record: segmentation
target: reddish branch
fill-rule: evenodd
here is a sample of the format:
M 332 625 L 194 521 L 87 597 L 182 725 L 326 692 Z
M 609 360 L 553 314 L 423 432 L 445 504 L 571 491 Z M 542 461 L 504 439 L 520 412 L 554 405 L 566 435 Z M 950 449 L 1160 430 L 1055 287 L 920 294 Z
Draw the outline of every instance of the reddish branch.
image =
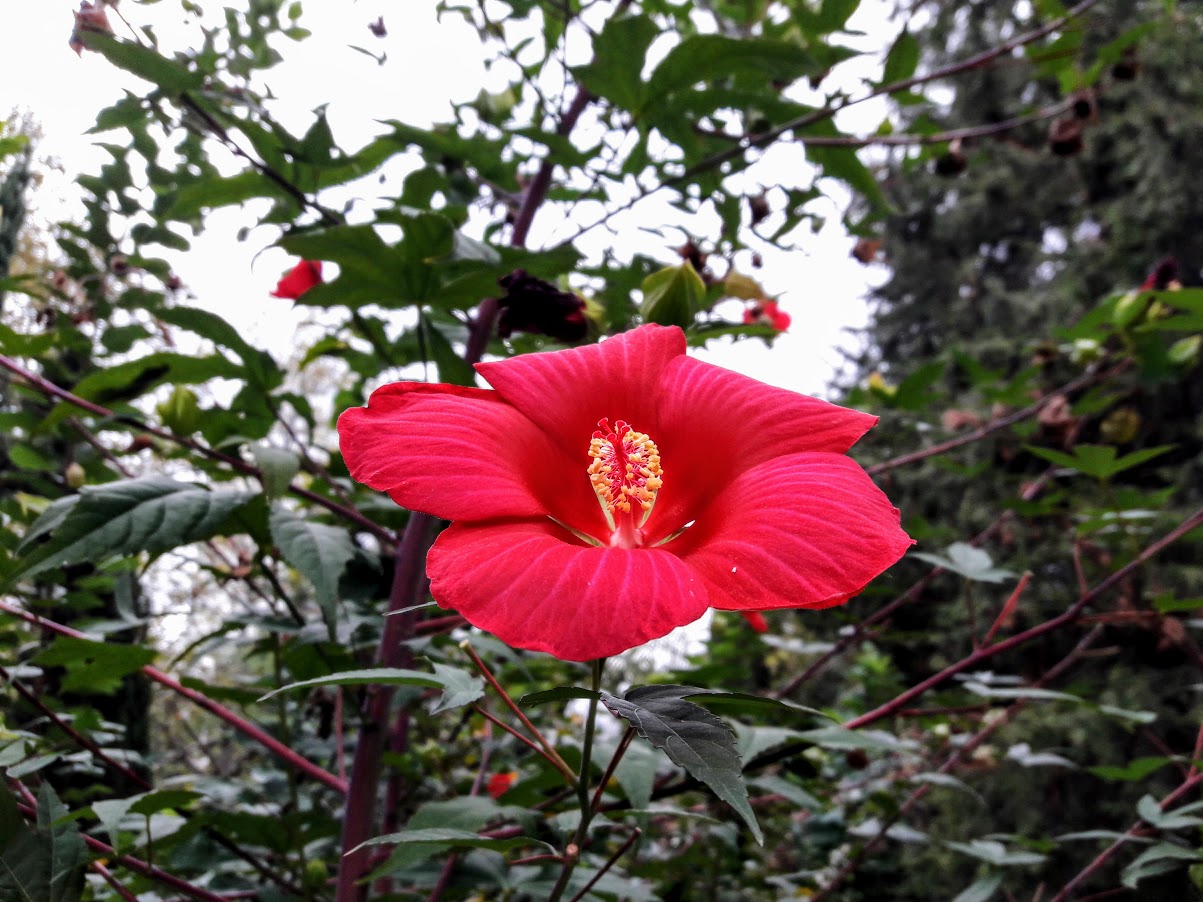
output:
M 89 848 L 98 853 L 109 862 L 119 864 L 124 867 L 199 902 L 227 902 L 227 898 L 196 886 L 143 861 L 128 855 L 119 855 L 114 848 L 86 834 L 80 836 Z M 16 803 L 21 814 L 35 824 L 37 820 L 37 800 L 22 782 L 14 779 L 13 784 L 17 791 L 25 801 Z
M 96 415 L 118 421 L 146 433 L 189 449 L 228 466 L 238 473 L 264 480 L 260 469 L 240 459 L 215 450 L 194 440 L 148 424 L 132 416 L 121 414 L 82 398 L 58 386 L 41 376 L 26 369 L 9 357 L 0 354 L 0 366 L 18 376 L 28 384 L 44 394 L 66 402 Z M 337 514 L 374 535 L 388 547 L 394 543 L 393 535 L 355 509 L 299 486 L 290 484 L 289 489 L 292 493 Z
M 246 736 L 280 758 L 289 766 L 342 794 L 348 790 L 345 782 L 306 759 L 253 723 L 199 692 L 183 686 L 179 681 L 154 667 L 148 665 L 140 669 L 147 677 L 189 700 L 225 721 Z M 0 600 L 0 610 L 59 635 L 80 639 L 90 639 L 86 634 L 4 602 Z
M 1094 369 L 1048 393 L 1027 407 L 1008 415 L 994 419 L 977 429 L 957 437 L 921 450 L 899 456 L 867 468 L 869 475 L 876 475 L 932 457 L 978 441 L 996 432 L 1038 415 L 1044 408 L 1058 397 L 1067 396 L 1094 384 L 1107 381 L 1123 373 L 1133 365 L 1132 359 L 1126 359 L 1106 370 Z
M 1077 621 L 1087 606 L 1120 584 L 1166 548 L 1191 531 L 1203 524 L 1203 509 L 1200 509 L 1164 536 L 1148 546 L 1129 563 L 1113 573 L 1076 601 L 1060 615 L 992 645 L 980 647 L 964 658 L 900 694 L 890 701 L 844 724 L 845 728 L 854 730 L 892 715 L 929 690 L 955 675 L 974 668 L 990 658 Z
M 885 621 L 899 609 L 918 599 L 934 579 L 945 572 L 945 568 L 935 567 L 918 580 L 899 596 L 860 622 L 850 635 L 843 637 L 829 650 L 819 657 L 808 667 L 775 693 L 775 698 L 785 698 L 807 682 L 827 664 L 849 648 L 863 640 L 872 626 Z M 1014 515 L 1012 511 L 1005 511 L 991 524 L 968 543 L 976 547 L 990 540 Z M 1020 496 L 1023 500 L 1033 500 L 1051 479 L 1052 469 L 1023 489 Z
M 1064 886 L 1050 902 L 1066 902 L 1073 897 L 1074 891 L 1094 874 L 1128 841 L 1151 831 L 1141 827 L 1142 821 L 1138 821 L 1110 846 L 1104 850 L 1089 864 Z M 1176 789 L 1168 795 L 1159 803 L 1159 807 L 1163 812 L 1168 810 L 1173 804 L 1193 790 L 1203 781 L 1203 774 L 1195 772 Z
M 933 784 L 925 783 L 916 788 L 891 817 L 887 819 L 877 834 L 855 853 L 823 888 L 812 899 L 817 902 L 830 896 L 886 838 L 891 827 L 905 818 L 913 809 L 933 788 Z M 992 719 L 969 740 L 955 749 L 935 772 L 941 774 L 949 774 L 1002 727 L 1013 720 L 1029 703 L 1029 699 L 1021 698 L 1009 705 L 1000 716 Z M 1060 661 L 1032 685 L 1037 688 L 1045 687 L 1059 678 L 1092 646 L 1102 632 L 1102 628 L 1096 626 Z

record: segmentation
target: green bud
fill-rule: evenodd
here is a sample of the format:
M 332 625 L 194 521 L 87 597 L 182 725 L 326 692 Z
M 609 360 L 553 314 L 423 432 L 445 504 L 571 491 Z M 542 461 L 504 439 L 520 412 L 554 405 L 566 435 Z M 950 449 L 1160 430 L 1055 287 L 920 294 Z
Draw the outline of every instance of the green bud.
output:
M 201 414 L 196 394 L 190 389 L 181 385 L 177 385 L 167 400 L 156 407 L 157 411 L 163 423 L 169 430 L 178 435 L 187 436 L 195 432 L 200 426 Z
M 702 311 L 705 301 L 706 285 L 691 264 L 684 262 L 680 266 L 668 267 L 652 274 L 643 280 L 641 287 L 643 294 L 643 301 L 640 312 L 645 322 L 663 325 L 675 325 L 686 328 L 692 325 L 698 312 Z
M 65 480 L 72 489 L 79 489 L 86 483 L 86 474 L 84 468 L 77 462 L 72 461 L 66 468 L 64 474 Z

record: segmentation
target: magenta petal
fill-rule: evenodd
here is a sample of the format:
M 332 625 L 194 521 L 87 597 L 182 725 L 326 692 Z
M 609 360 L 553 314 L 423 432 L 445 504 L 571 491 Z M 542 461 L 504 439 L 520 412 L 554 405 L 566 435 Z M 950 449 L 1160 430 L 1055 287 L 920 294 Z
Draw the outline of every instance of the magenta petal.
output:
M 707 581 L 711 606 L 731 610 L 764 610 L 793 607 L 818 608 L 841 603 L 856 594 L 903 555 L 913 541 L 900 529 L 898 512 L 857 463 L 839 453 L 810 452 L 776 458 L 742 474 L 698 517 L 697 522 L 678 539 L 665 545 Z
M 502 361 L 477 364 L 477 370 L 502 397 L 545 430 L 568 454 L 576 454 L 587 463 L 588 444 L 601 418 L 622 419 L 657 440 L 660 378 L 670 361 L 685 354 L 686 344 L 680 328 L 646 325 L 593 345 L 550 353 L 527 354 Z
M 706 586 L 680 561 L 665 550 L 585 546 L 549 521 L 513 521 L 481 524 L 454 523 L 440 535 L 426 560 L 432 595 L 442 606 L 455 609 L 474 625 L 488 631 L 512 646 L 546 652 L 564 660 L 585 661 L 613 655 L 661 636 L 700 617 L 708 606 Z
M 655 505 L 653 542 L 666 536 L 694 517 L 713 497 L 741 473 L 775 457 L 811 451 L 845 453 L 876 421 L 876 417 L 783 389 L 772 387 L 743 375 L 692 358 L 680 357 L 666 366 L 663 376 L 660 434 L 652 436 L 658 441 L 664 469 L 664 486 Z
M 353 479 L 388 493 L 401 506 L 447 519 L 478 519 L 545 515 L 549 511 L 532 489 L 544 475 L 548 460 L 558 457 L 541 431 L 491 391 L 448 385 L 404 382 L 385 385 L 372 394 L 367 408 L 351 408 L 341 415 L 338 425 L 341 450 Z

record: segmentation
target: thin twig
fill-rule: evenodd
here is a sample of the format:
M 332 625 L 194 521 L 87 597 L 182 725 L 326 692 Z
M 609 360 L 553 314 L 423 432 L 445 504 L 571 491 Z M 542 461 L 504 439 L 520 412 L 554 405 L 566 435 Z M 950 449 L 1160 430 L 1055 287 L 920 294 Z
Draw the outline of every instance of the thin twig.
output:
M 297 770 L 342 794 L 346 793 L 347 785 L 336 777 L 303 757 L 253 723 L 199 692 L 186 687 L 174 678 L 152 666 L 148 665 L 140 669 L 147 677 L 186 698 L 223 720 Z M 4 602 L 0 600 L 0 611 L 11 614 L 33 625 L 41 627 L 59 635 L 86 640 L 90 638 L 86 634 Z

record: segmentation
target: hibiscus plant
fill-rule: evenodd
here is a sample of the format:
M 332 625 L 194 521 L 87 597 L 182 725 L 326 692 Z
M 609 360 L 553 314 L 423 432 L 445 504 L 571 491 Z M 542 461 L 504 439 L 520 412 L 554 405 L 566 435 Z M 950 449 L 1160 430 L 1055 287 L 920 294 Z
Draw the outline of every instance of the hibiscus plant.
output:
M 424 91 L 389 68 L 419 18 L 459 32 L 493 79 L 431 126 L 399 106 L 354 150 L 340 145 L 344 111 L 303 96 L 304 128 L 276 102 L 291 86 L 270 71 L 311 41 L 301 3 L 244 0 L 217 16 L 185 0 L 170 40 L 150 26 L 153 2 L 83 4 L 63 53 L 139 85 L 96 115 L 109 164 L 74 183 L 83 214 L 57 228 L 39 263 L 4 279 L 0 527 L 0 669 L 7 706 L 0 727 L 0 899 L 45 900 L 687 899 L 886 898 L 904 873 L 927 873 L 933 899 L 1024 892 L 1186 875 L 1201 819 L 1180 802 L 1201 782 L 1195 736 L 1167 730 L 1154 753 L 1109 757 L 1097 780 L 1174 779 L 1123 801 L 1123 816 L 1069 833 L 1040 804 L 970 835 L 948 812 L 982 823 L 976 773 L 1099 764 L 1067 759 L 1053 728 L 997 747 L 997 734 L 1040 703 L 1137 730 L 1153 716 L 1072 689 L 1072 669 L 1100 650 L 1107 623 L 1157 620 L 1167 647 L 1193 648 L 1176 613 L 1199 609 L 1155 563 L 1203 524 L 1173 493 L 1135 497 L 1176 452 L 1099 427 L 1116 386 L 1188 377 L 1199 357 L 1199 293 L 1167 278 L 1100 300 L 1053 342 L 1040 377 L 950 356 L 959 368 L 873 374 L 832 403 L 739 374 L 698 351 L 754 345 L 789 369 L 779 342 L 805 333 L 834 287 L 800 275 L 820 219 L 852 192 L 841 222 L 864 265 L 878 258 L 880 225 L 896 213 L 875 168 L 891 148 L 946 177 L 976 140 L 1007 141 L 1075 116 L 1145 31 L 1100 40 L 1097 4 L 1030 4 L 1006 40 L 947 69 L 925 67 L 909 29 L 852 2 L 490 2 L 345 9 L 363 33 L 338 59 L 373 98 Z M 979 448 L 1009 485 L 975 535 L 937 518 L 899 474 L 935 462 L 971 482 Z M 942 134 L 917 112 L 940 107 L 940 86 L 968 71 L 1003 64 L 1020 74 L 1013 110 Z M 189 288 L 195 234 L 232 223 L 280 265 L 222 271 L 222 299 Z M 31 164 L 27 143 L 0 136 L 0 258 L 8 265 Z M 978 386 L 984 412 L 940 411 L 934 397 L 946 375 Z M 916 610 L 955 601 L 956 622 L 921 632 Z M 1014 537 L 1022 525 L 1040 542 L 1072 542 L 1054 565 Z M 1024 84 L 1059 83 L 1061 101 L 1029 109 Z M 1041 580 L 1065 593 L 1052 613 L 1024 602 Z M 261 334 L 233 323 L 246 304 L 265 311 Z M 860 135 L 847 115 L 871 106 L 878 119 Z

